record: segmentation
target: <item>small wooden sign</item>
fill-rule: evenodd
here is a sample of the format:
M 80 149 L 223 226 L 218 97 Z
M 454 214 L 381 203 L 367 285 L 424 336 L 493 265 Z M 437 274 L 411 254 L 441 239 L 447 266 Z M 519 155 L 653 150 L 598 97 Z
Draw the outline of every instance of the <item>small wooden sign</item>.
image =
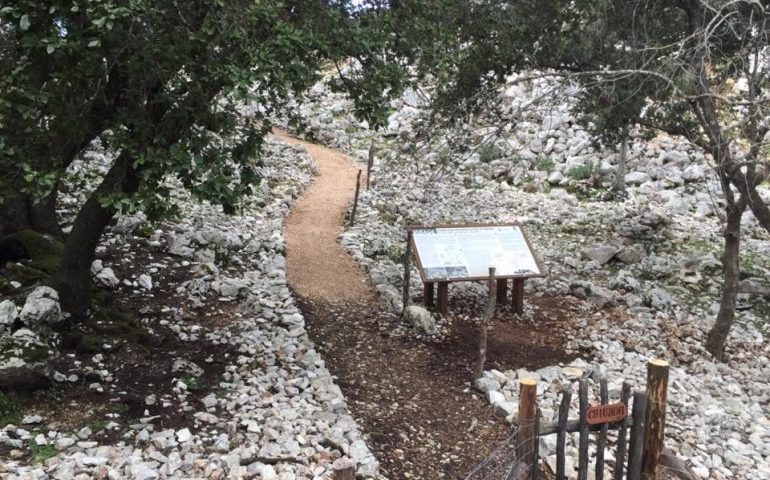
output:
M 590 406 L 587 411 L 587 423 L 591 425 L 617 422 L 623 420 L 627 414 L 627 406 L 622 403 L 614 403 L 616 404 L 596 405 Z

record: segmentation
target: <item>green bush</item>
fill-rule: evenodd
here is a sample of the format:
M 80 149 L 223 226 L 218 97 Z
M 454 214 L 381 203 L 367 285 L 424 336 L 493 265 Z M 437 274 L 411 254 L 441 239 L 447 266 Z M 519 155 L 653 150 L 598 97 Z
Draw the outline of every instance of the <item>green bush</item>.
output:
M 549 172 L 555 167 L 555 163 L 551 157 L 547 155 L 541 155 L 536 159 L 535 169 L 539 171 Z
M 477 151 L 479 158 L 482 163 L 488 163 L 494 160 L 498 159 L 502 157 L 502 151 L 493 143 L 488 143 L 480 145 Z
M 595 165 L 591 162 L 589 162 L 584 165 L 576 165 L 570 168 L 567 172 L 568 177 L 578 181 L 587 179 L 591 178 L 594 173 L 596 169 Z

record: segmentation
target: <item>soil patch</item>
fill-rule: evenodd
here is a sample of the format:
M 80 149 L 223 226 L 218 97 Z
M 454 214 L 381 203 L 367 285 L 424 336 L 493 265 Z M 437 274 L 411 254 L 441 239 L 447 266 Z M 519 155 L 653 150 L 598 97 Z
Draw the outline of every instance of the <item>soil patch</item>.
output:
M 205 338 L 208 331 L 228 325 L 235 317 L 235 307 L 214 297 L 195 304 L 175 290 L 181 282 L 193 277 L 191 266 L 183 267 L 177 259 L 147 246 L 139 239 L 118 246 L 103 258 L 121 280 L 134 278 L 154 267 L 162 267 L 152 274 L 153 288 L 149 292 L 123 283 L 113 292 L 99 291 L 95 296 L 95 315 L 86 322 L 62 333 L 62 344 L 53 368 L 67 377 L 77 375 L 77 381 L 53 382 L 48 388 L 31 392 L 7 392 L 19 413 L 8 419 L 17 425 L 22 416 L 36 414 L 44 418 L 45 424 L 23 426 L 30 431 L 75 431 L 88 426 L 93 432 L 89 439 L 108 444 L 120 441 L 129 427 L 149 417 L 156 430 L 189 427 L 193 430 L 195 410 L 185 411 L 181 402 L 194 406 L 203 397 L 216 390 L 228 358 L 235 351 L 231 346 L 213 343 Z M 194 363 L 201 369 L 192 374 L 190 368 L 174 369 L 179 360 Z M 179 379 L 186 384 L 188 394 L 180 397 Z M 8 455 L 11 450 L 4 446 L 0 448 L 0 457 Z M 155 395 L 156 403 L 148 406 L 146 398 Z
M 472 389 L 470 383 L 478 346 L 478 325 L 471 321 L 450 317 L 451 324 L 448 335 L 443 340 L 418 339 L 414 331 L 402 326 L 399 318 L 366 304 L 356 303 L 337 304 L 300 299 L 310 336 L 317 344 L 347 398 L 349 407 L 367 435 L 370 448 L 381 463 L 383 472 L 392 479 L 461 479 L 511 433 L 510 427 L 495 413 L 482 394 Z M 571 359 L 563 354 L 564 324 L 570 314 L 559 299 L 537 298 L 540 315 L 535 322 L 516 321 L 504 310 L 500 311 L 490 332 L 487 368 L 508 369 L 524 368 L 534 369 Z

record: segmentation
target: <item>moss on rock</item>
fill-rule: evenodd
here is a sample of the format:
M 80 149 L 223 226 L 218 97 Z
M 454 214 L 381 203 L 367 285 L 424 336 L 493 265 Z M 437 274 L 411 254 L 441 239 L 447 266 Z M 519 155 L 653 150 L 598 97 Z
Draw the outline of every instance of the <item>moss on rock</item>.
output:
M 64 250 L 64 243 L 30 229 L 26 229 L 15 233 L 10 236 L 21 242 L 24 246 L 29 256 L 33 267 L 48 274 L 52 274 L 58 269 Z

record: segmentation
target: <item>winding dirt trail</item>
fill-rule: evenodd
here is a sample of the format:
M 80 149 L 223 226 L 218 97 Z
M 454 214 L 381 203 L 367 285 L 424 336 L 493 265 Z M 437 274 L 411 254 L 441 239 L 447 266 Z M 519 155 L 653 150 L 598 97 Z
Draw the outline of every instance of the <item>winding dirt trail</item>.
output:
M 283 132 L 275 131 L 275 135 L 288 143 L 303 145 L 319 168 L 319 174 L 296 202 L 284 225 L 284 233 L 287 245 L 287 276 L 305 318 L 307 329 L 344 394 L 351 412 L 367 437 L 367 444 L 380 462 L 382 472 L 392 480 L 460 479 L 484 458 L 492 448 L 509 435 L 509 427 L 469 385 L 476 354 L 477 328 L 472 322 L 453 320 L 450 333 L 440 341 L 419 340 L 411 329 L 403 327 L 399 317 L 380 308 L 372 289 L 352 259 L 337 242 L 345 212 L 354 195 L 357 167 L 341 152 L 292 138 Z M 540 323 L 536 332 L 530 324 L 497 323 L 488 345 L 488 367 L 503 370 L 522 367 L 533 369 L 564 359 L 563 351 L 554 338 L 559 337 L 568 309 L 555 304 L 549 309 L 558 321 Z
M 319 174 L 305 192 L 295 203 L 284 225 L 287 248 L 287 270 L 288 280 L 298 295 L 310 300 L 323 300 L 331 302 L 348 301 L 374 301 L 374 294 L 353 260 L 337 241 L 346 209 L 354 197 L 356 176 L 359 169 L 346 156 L 337 151 L 291 137 L 284 132 L 275 130 L 273 134 L 288 143 L 302 145 L 319 168 Z

